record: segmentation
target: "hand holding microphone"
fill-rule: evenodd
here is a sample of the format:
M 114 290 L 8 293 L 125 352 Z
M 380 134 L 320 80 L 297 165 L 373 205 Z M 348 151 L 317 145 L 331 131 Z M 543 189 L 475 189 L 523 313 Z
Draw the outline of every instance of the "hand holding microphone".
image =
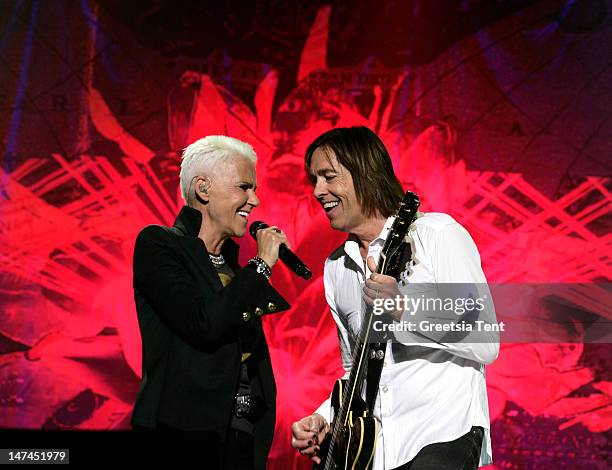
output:
M 288 241 L 286 237 L 278 227 L 270 227 L 266 225 L 264 228 L 257 229 L 255 235 L 252 229 L 253 225 L 258 222 L 254 222 L 251 226 L 251 234 L 257 242 L 257 256 L 265 261 L 271 269 L 275 265 L 279 257 L 279 249 L 281 245 L 288 245 Z
M 271 269 L 279 258 L 295 273 L 305 279 L 310 279 L 312 274 L 308 267 L 289 249 L 287 238 L 278 227 L 271 227 L 261 221 L 255 221 L 250 226 L 249 231 L 252 237 L 257 241 L 258 249 L 258 257 L 262 258 Z

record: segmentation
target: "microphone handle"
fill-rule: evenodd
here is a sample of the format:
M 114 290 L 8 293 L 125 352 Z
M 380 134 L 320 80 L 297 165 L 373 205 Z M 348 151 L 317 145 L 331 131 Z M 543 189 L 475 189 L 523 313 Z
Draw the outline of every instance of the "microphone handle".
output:
M 279 246 L 279 259 L 283 261 L 287 266 L 294 270 L 295 273 L 307 280 L 312 277 L 312 273 L 301 261 L 284 243 Z

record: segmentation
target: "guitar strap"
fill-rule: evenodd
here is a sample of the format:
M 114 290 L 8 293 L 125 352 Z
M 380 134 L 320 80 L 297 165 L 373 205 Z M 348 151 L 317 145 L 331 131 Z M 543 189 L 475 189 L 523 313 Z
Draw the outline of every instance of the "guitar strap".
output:
M 368 353 L 368 360 L 366 382 L 366 405 L 369 414 L 372 415 L 377 394 L 386 352 L 387 340 L 384 342 L 370 343 Z M 407 267 L 412 258 L 412 251 L 410 243 L 403 243 L 400 266 Z

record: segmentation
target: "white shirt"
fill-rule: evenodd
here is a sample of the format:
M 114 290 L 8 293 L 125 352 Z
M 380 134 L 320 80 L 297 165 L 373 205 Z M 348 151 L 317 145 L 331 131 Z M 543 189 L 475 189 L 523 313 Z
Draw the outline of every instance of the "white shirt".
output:
M 373 413 L 381 422 L 374 460 L 374 470 L 390 470 L 409 462 L 426 445 L 454 440 L 465 434 L 474 426 L 482 426 L 485 430 L 479 466 L 491 463 L 490 427 L 484 365 L 495 361 L 499 350 L 499 333 L 490 334 L 490 342 L 466 343 L 438 343 L 408 342 L 404 333 L 395 337 L 404 344 L 388 344 Z M 427 213 L 417 219 L 408 234 L 412 241 L 414 263 L 406 277 L 407 283 L 479 283 L 486 284 L 477 249 L 468 232 L 449 215 L 438 213 Z M 349 239 L 326 260 L 324 272 L 325 295 L 338 329 L 342 362 L 348 378 L 352 361 L 353 338 L 358 337 L 364 306 L 362 299 L 362 285 L 371 273 L 362 260 L 357 242 Z M 377 261 L 393 221 L 390 217 L 379 236 L 369 244 L 368 254 Z M 331 407 L 329 398 L 315 411 L 331 422 Z M 495 319 L 494 309 L 491 301 L 487 306 L 489 318 Z

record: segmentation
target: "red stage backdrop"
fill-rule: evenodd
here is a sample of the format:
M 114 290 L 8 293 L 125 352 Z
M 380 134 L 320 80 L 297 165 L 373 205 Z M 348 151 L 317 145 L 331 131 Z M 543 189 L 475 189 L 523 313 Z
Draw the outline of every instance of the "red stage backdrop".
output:
M 340 373 L 336 332 L 324 299 L 321 274 L 324 259 L 344 238 L 330 230 L 325 214 L 314 201 L 303 168 L 304 149 L 314 137 L 335 126 L 367 125 L 386 143 L 402 183 L 419 194 L 425 211 L 447 212 L 467 227 L 478 245 L 489 282 L 609 282 L 612 125 L 612 30 L 607 1 L 385 1 L 284 2 L 265 0 L 242 4 L 94 0 L 41 2 L 29 0 L 0 2 L 0 126 L 3 138 L 0 196 L 0 428 L 127 429 L 141 374 L 141 346 L 131 287 L 131 259 L 136 233 L 148 223 L 171 224 L 181 205 L 178 181 L 181 148 L 207 134 L 227 134 L 252 143 L 258 155 L 258 193 L 263 203 L 252 217 L 283 226 L 297 252 L 315 271 L 311 283 L 299 280 L 282 267 L 274 270 L 273 283 L 293 305 L 291 312 L 264 318 L 278 386 L 278 419 L 269 468 L 309 468 L 290 448 L 290 423 L 317 408 Z M 499 358 L 487 371 L 496 468 L 605 468 L 610 452 L 612 417 L 611 349 L 609 344 L 514 344 L 503 344 Z M 243 260 L 254 252 L 251 239 L 241 239 Z M 612 320 L 609 304 L 596 315 Z

